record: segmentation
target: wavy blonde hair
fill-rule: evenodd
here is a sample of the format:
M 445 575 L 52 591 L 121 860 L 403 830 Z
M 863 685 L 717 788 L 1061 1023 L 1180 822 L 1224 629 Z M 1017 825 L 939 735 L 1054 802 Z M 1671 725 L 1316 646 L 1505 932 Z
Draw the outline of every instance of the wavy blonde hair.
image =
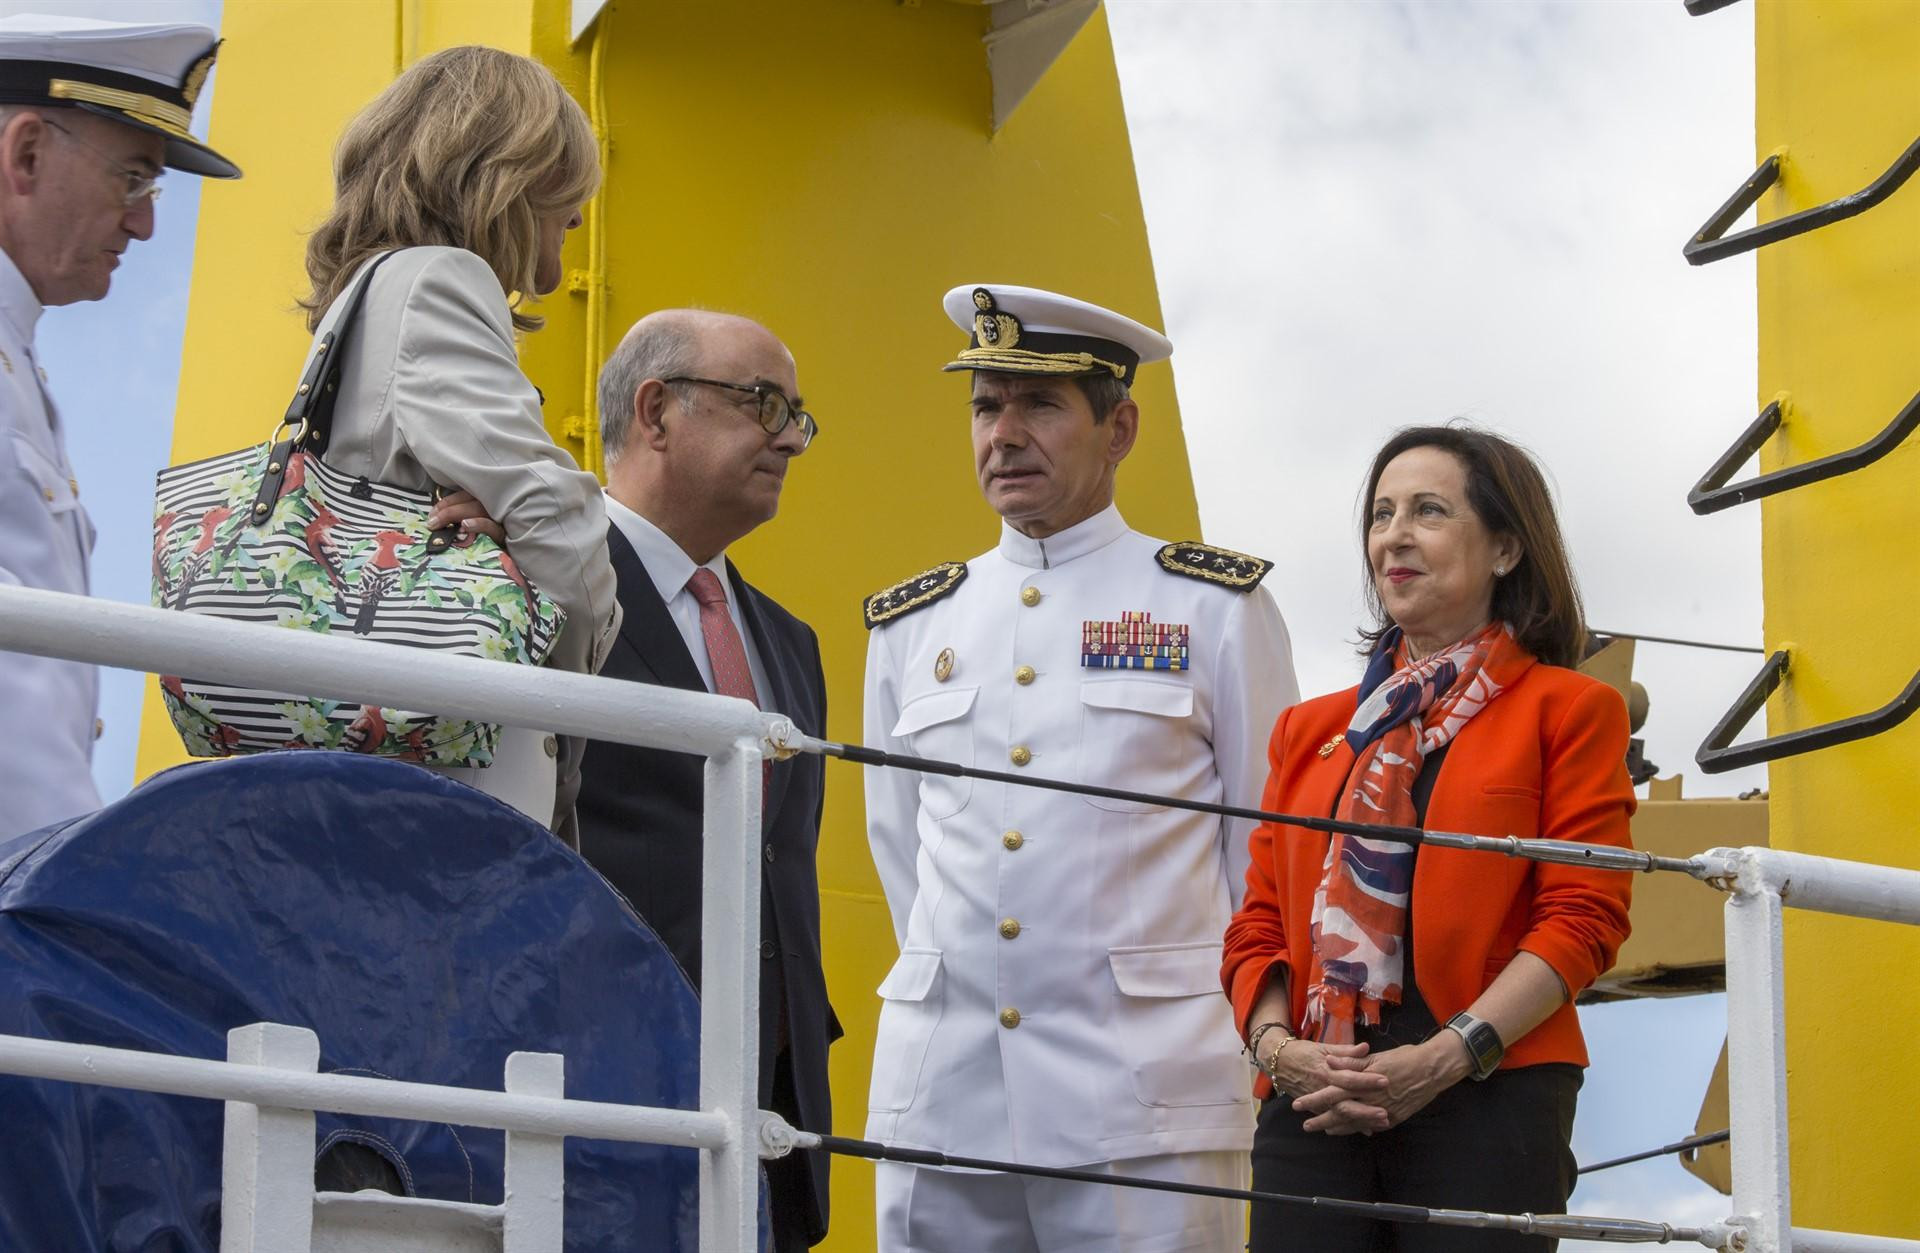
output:
M 540 218 L 581 205 L 597 191 L 601 175 L 596 142 L 588 118 L 550 70 L 529 58 L 473 44 L 433 53 L 406 70 L 354 118 L 341 137 L 334 159 L 336 194 L 332 211 L 309 239 L 305 261 L 313 292 L 300 302 L 312 330 L 361 264 L 379 252 L 404 246 L 443 245 L 471 250 L 488 263 L 508 293 L 533 296 Z M 544 320 L 519 309 L 517 300 L 512 323 L 522 331 L 538 329 Z

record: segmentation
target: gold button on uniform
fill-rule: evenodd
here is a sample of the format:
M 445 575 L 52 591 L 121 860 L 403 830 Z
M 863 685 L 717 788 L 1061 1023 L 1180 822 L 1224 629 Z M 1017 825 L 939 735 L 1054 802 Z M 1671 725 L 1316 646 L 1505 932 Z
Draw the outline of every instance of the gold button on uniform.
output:
M 96 741 L 104 735 L 104 723 L 102 719 L 96 718 L 93 729 L 93 737 Z
M 1020 593 L 1020 599 L 1023 605 L 1030 607 L 1038 605 L 1042 598 L 1041 593 L 1037 587 L 1031 586 L 1025 586 Z
M 1009 752 L 1009 759 L 1015 766 L 1024 767 L 1028 765 L 1033 757 L 1031 752 L 1026 746 L 1014 746 Z
M 1003 939 L 1011 940 L 1017 938 L 1022 930 L 1020 922 L 1016 919 L 1008 917 L 1001 920 L 998 927 L 999 933 Z
M 1017 668 L 1014 675 L 1016 683 L 1023 686 L 1031 684 L 1036 676 L 1036 672 L 1032 666 L 1022 665 Z
M 1019 830 L 1009 830 L 1003 834 L 1002 841 L 1004 847 L 1010 851 L 1016 851 L 1024 845 L 1024 836 Z
M 1017 1028 L 1021 1021 L 1021 1013 L 1013 1007 L 1002 1010 L 999 1016 L 1000 1023 L 1004 1028 L 1011 1029 Z
M 44 499 L 48 502 L 52 502 L 55 498 L 55 493 L 50 489 L 43 489 L 43 493 Z

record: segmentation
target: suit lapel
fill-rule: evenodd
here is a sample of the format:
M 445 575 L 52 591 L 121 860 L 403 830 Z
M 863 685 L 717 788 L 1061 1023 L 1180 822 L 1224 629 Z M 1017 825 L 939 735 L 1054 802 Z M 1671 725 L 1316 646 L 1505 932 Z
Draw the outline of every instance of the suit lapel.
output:
M 608 536 L 609 555 L 617 576 L 618 596 L 625 614 L 619 637 L 632 649 L 658 685 L 694 691 L 707 690 L 691 654 L 645 566 L 617 525 L 609 525 Z
M 762 606 L 760 594 L 744 581 L 737 569 L 729 559 L 727 569 L 745 626 L 761 662 L 770 691 L 759 693 L 762 710 L 794 716 L 797 704 L 793 687 L 795 666 L 788 655 L 787 641 L 777 633 Z M 791 761 L 774 763 L 763 804 L 763 832 L 770 830 L 773 818 L 779 811 L 792 777 Z

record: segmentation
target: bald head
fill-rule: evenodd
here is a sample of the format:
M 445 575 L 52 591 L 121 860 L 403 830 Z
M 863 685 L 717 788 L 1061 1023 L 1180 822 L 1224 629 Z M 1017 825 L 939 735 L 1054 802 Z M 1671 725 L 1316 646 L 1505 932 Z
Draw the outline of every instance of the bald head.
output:
M 632 326 L 602 370 L 598 393 L 610 496 L 659 527 L 699 564 L 775 516 L 790 460 L 807 447 L 800 422 L 791 420 L 772 433 L 762 424 L 762 401 L 770 392 L 785 397 L 792 412 L 801 405 L 794 359 L 783 343 L 760 323 L 730 314 L 678 309 L 653 313 Z
M 725 371 L 734 358 L 746 353 L 758 356 L 773 350 L 791 365 L 791 354 L 766 327 L 744 316 L 696 309 L 666 309 L 644 316 L 631 327 L 602 368 L 597 393 L 603 453 L 609 465 L 616 461 L 626 447 L 635 412 L 636 396 L 645 381 L 696 376 L 751 383 L 753 379 L 735 379 Z

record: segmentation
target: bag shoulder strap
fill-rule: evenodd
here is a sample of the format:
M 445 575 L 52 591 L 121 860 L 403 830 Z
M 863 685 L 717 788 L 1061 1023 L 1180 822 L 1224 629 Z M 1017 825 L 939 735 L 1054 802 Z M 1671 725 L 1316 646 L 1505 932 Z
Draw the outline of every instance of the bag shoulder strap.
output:
M 367 264 L 351 288 L 336 299 L 336 303 L 344 302 L 342 312 L 325 334 L 320 336 L 306 371 L 288 407 L 283 425 L 295 428 L 295 447 L 308 446 L 324 451 L 330 440 L 332 416 L 345 340 L 356 323 L 375 274 L 382 264 L 400 250 L 394 249 L 380 254 Z
M 335 305 L 345 302 L 339 317 L 319 340 L 279 429 L 293 433 L 273 441 L 249 518 L 250 525 L 266 521 L 280 496 L 292 454 L 303 447 L 321 453 L 328 443 L 342 355 L 341 346 L 356 322 L 376 270 L 400 248 L 377 255 L 363 270 L 349 290 L 336 299 Z M 451 542 L 451 528 L 435 533 L 438 549 Z

